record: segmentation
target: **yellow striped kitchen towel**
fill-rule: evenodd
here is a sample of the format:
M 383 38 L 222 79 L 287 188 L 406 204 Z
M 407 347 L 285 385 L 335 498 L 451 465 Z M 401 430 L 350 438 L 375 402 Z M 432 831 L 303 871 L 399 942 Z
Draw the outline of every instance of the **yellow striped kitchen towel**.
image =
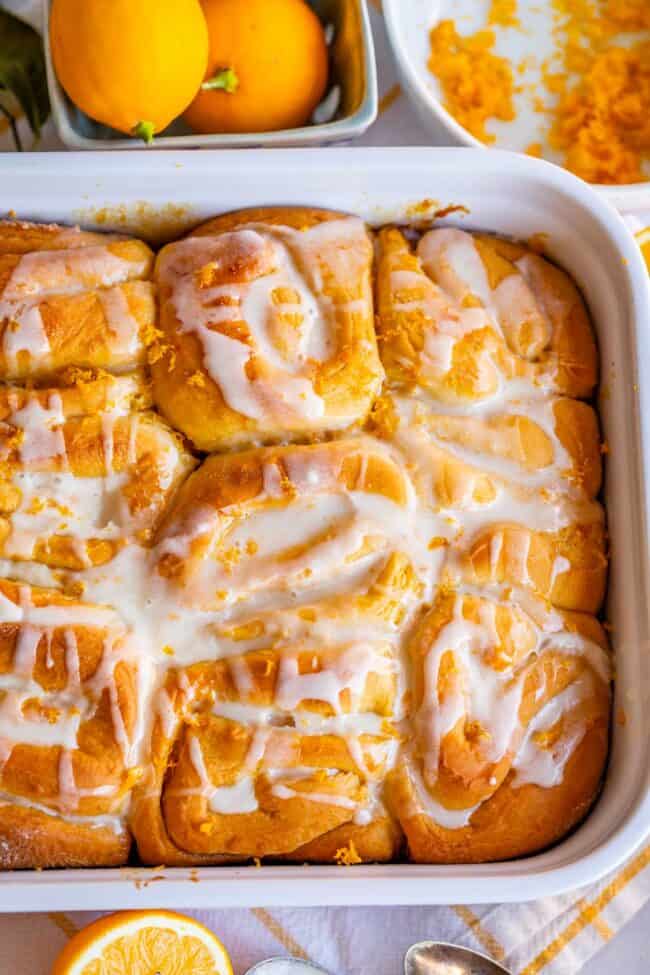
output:
M 235 975 L 240 975 L 253 963 L 272 955 L 289 954 L 316 962 L 336 975 L 400 975 L 405 950 L 414 942 L 425 939 L 449 941 L 466 945 L 493 957 L 517 975 L 575 975 L 589 970 L 588 962 L 650 899 L 650 843 L 614 874 L 581 892 L 524 904 L 434 907 L 267 908 L 190 911 L 218 934 L 232 955 Z M 45 915 L 0 916 L 0 972 L 16 971 L 20 975 L 43 975 L 66 940 L 97 914 L 56 912 Z M 641 974 L 641 967 L 629 975 Z

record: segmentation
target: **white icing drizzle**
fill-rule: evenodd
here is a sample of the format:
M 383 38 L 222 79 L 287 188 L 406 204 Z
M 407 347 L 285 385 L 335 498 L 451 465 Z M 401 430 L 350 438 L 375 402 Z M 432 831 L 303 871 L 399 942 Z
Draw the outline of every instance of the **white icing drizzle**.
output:
M 51 365 L 51 348 L 38 304 L 50 296 L 78 294 L 89 289 L 106 288 L 141 276 L 147 271 L 147 259 L 127 260 L 111 252 L 107 246 L 96 245 L 68 250 L 30 252 L 21 256 L 0 296 L 0 321 L 7 320 L 11 324 L 4 330 L 3 351 L 11 371 L 17 369 L 19 352 L 27 352 L 32 363 L 43 369 Z M 116 304 L 119 299 L 109 298 L 109 327 L 119 333 L 122 340 L 126 319 L 123 307 L 118 315 Z
M 51 816 L 74 825 L 94 829 L 108 829 L 116 835 L 124 834 L 126 829 L 124 814 L 116 815 L 75 815 L 60 809 L 53 809 L 45 805 L 18 795 L 11 795 L 0 792 L 0 806 L 17 806 L 27 809 L 33 809 L 45 815 Z
M 205 797 L 212 812 L 220 814 L 247 813 L 252 812 L 258 809 L 258 802 L 256 796 L 252 777 L 246 774 L 234 784 L 229 786 L 213 786 L 208 774 L 199 740 L 196 736 L 192 736 L 189 745 L 189 751 L 192 764 L 200 778 L 201 786 L 199 793 Z
M 56 536 L 66 537 L 82 567 L 90 565 L 86 544 L 89 540 L 124 542 L 156 520 L 160 503 L 184 461 L 175 441 L 165 433 L 156 434 L 157 447 L 154 459 L 158 481 L 157 490 L 151 491 L 149 505 L 141 504 L 138 510 L 132 510 L 126 491 L 137 474 L 138 457 L 150 449 L 145 440 L 139 447 L 140 415 L 108 412 L 101 415 L 100 437 L 106 474 L 102 476 L 81 476 L 71 471 L 64 433 L 71 421 L 65 421 L 60 395 L 52 392 L 44 409 L 34 395 L 24 406 L 10 415 L 7 426 L 10 436 L 12 429 L 20 431 L 19 455 L 21 461 L 9 478 L 21 498 L 17 508 L 8 515 L 10 532 L 4 544 L 4 556 L 20 560 L 35 559 L 37 544 Z M 115 471 L 115 427 L 117 422 L 128 424 L 128 468 Z
M 272 794 L 277 798 L 284 800 L 296 799 L 328 805 L 332 805 L 352 810 L 357 808 L 358 802 L 346 796 L 340 795 L 333 793 L 321 793 L 306 791 L 299 791 L 291 788 L 282 783 L 277 783 L 272 788 Z
M 514 787 L 530 784 L 534 784 L 546 788 L 551 788 L 562 783 L 565 767 L 575 748 L 583 738 L 586 730 L 585 724 L 579 720 L 568 721 L 568 727 L 560 736 L 552 747 L 542 748 L 536 741 L 537 734 L 548 730 L 574 712 L 586 697 L 593 693 L 593 681 L 586 675 L 549 700 L 540 710 L 528 727 L 518 753 L 513 762 L 513 768 L 517 771 L 513 780 Z
M 114 341 L 112 345 L 113 355 L 121 357 L 132 357 L 137 353 L 139 344 L 139 324 L 136 316 L 131 311 L 127 297 L 122 287 L 104 288 L 97 293 L 105 315 L 107 324 L 114 336 Z M 132 287 L 136 292 L 140 291 L 144 293 L 150 286 L 144 282 L 133 282 Z
M 341 709 L 340 697 L 343 690 L 349 690 L 355 703 L 363 692 L 370 673 L 383 673 L 392 671 L 395 665 L 390 659 L 376 652 L 376 648 L 370 644 L 358 644 L 344 649 L 332 662 L 332 665 L 316 672 L 300 674 L 298 670 L 298 660 L 287 653 L 282 655 L 275 693 L 276 704 L 282 709 L 291 712 L 298 708 L 301 701 L 314 700 L 328 703 L 337 714 Z
M 514 262 L 511 270 L 493 289 L 476 241 L 471 234 L 456 228 L 446 227 L 429 231 L 420 240 L 416 251 L 422 269 L 400 269 L 401 254 L 397 254 L 394 268 L 388 271 L 392 310 L 395 315 L 416 314 L 425 325 L 423 346 L 413 361 L 398 358 L 409 373 L 415 364 L 421 380 L 435 391 L 436 407 L 441 410 L 474 412 L 487 403 L 497 408 L 524 395 L 530 398 L 541 397 L 557 391 L 559 357 L 553 349 L 553 329 L 569 315 L 571 299 L 552 294 L 542 279 L 537 257 L 527 255 Z M 475 346 L 471 349 L 472 365 L 470 370 L 464 369 L 462 374 L 468 381 L 472 392 L 459 390 L 455 382 L 445 385 L 455 363 L 456 347 L 469 333 L 475 333 Z
M 19 449 L 21 463 L 28 469 L 40 461 L 60 458 L 63 465 L 67 466 L 67 455 L 63 430 L 64 418 L 61 397 L 56 393 L 50 393 L 47 407 L 43 407 L 36 396 L 29 398 L 23 407 L 10 415 L 7 422 L 22 433 Z
M 533 733 L 552 724 L 564 713 L 593 691 L 595 679 L 608 683 L 611 678 L 611 667 L 606 651 L 578 633 L 568 632 L 558 614 L 546 611 L 542 621 L 522 616 L 522 607 L 517 608 L 520 618 L 511 618 L 510 640 L 518 650 L 526 646 L 527 633 L 535 638 L 524 660 L 515 660 L 507 666 L 495 667 L 489 656 L 502 645 L 496 627 L 496 609 L 499 602 L 482 599 L 479 605 L 480 623 L 469 621 L 463 614 L 464 597 L 462 592 L 455 597 L 453 619 L 441 628 L 423 660 L 423 702 L 414 719 L 418 745 L 422 755 L 423 779 L 433 789 L 438 778 L 443 740 L 460 723 L 479 723 L 483 736 L 481 749 L 484 762 L 496 764 L 509 755 L 514 768 L 519 769 L 517 782 L 535 781 L 545 776 L 549 785 L 561 782 L 564 765 L 585 733 L 585 725 L 579 721 L 554 752 L 538 756 Z M 525 729 L 519 718 L 523 689 L 530 665 L 546 652 L 582 656 L 590 669 L 563 692 L 550 699 Z M 441 699 L 439 691 L 440 665 L 446 654 L 452 654 L 456 676 Z
M 335 272 L 340 291 L 354 287 L 360 270 L 368 260 L 368 242 L 362 222 L 351 217 L 323 223 L 304 231 L 254 224 L 212 237 L 193 237 L 168 247 L 159 261 L 160 286 L 169 289 L 170 299 L 181 330 L 196 333 L 202 345 L 205 369 L 232 410 L 259 422 L 300 423 L 301 428 L 320 428 L 326 405 L 314 387 L 315 370 L 337 352 L 339 317 L 343 312 L 368 317 L 373 313 L 368 294 L 336 302 L 324 292 L 323 268 Z M 334 416 L 335 426 L 344 426 L 352 417 Z
M 145 713 L 143 705 L 152 681 L 151 664 L 147 659 L 139 659 L 139 651 L 113 609 L 87 604 L 34 605 L 29 585 L 20 585 L 16 602 L 3 594 L 0 600 L 0 623 L 20 623 L 11 671 L 0 675 L 0 772 L 9 760 L 16 744 L 59 749 L 58 766 L 58 794 L 44 799 L 41 805 L 24 796 L 22 804 L 51 812 L 55 809 L 65 816 L 78 812 L 80 801 L 86 798 L 108 798 L 117 793 L 117 787 L 110 783 L 81 788 L 75 777 L 74 757 L 79 747 L 78 737 L 81 726 L 94 717 L 103 694 L 108 691 L 111 723 L 115 740 L 121 752 L 125 770 L 134 767 L 142 758 L 145 735 Z M 65 686 L 57 690 L 44 690 L 36 678 L 37 652 L 44 640 L 46 647 L 46 669 L 53 668 L 52 643 L 55 631 L 60 631 L 64 645 Z M 97 668 L 91 676 L 82 680 L 78 639 L 73 626 L 100 630 L 103 634 L 103 651 Z M 117 665 L 126 661 L 132 666 L 137 688 L 137 705 L 134 724 L 127 729 L 115 674 Z M 99 815 L 95 817 L 73 817 L 71 821 L 95 822 L 97 826 L 110 825 L 116 817 Z

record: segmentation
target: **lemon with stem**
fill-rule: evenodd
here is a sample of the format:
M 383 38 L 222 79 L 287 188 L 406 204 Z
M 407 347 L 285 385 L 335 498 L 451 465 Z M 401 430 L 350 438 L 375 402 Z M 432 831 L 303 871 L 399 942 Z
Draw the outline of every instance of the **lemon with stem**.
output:
M 208 57 L 208 36 L 206 22 L 198 0 L 53 0 L 50 19 L 50 39 L 54 68 L 60 83 L 73 103 L 93 119 L 122 132 L 136 136 L 148 143 L 182 113 L 196 94 L 205 75 Z
M 201 89 L 185 114 L 185 119 L 195 131 L 203 133 L 230 132 L 234 133 L 270 131 L 297 127 L 306 123 L 325 92 L 328 78 L 328 54 L 323 27 L 315 13 L 304 0 L 201 0 L 209 31 L 210 50 L 208 68 Z

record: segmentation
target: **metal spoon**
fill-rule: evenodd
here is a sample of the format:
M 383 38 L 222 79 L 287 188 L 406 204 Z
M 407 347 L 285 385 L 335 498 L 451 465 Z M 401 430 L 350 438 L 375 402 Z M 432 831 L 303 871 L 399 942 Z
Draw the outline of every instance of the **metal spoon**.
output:
M 508 971 L 486 956 L 463 947 L 441 942 L 424 941 L 412 945 L 405 954 L 404 965 L 405 975 L 511 975 Z M 331 975 L 327 971 L 315 963 L 291 956 L 276 956 L 260 962 L 250 968 L 244 975 Z
M 405 955 L 404 964 L 405 975 L 511 975 L 506 969 L 486 956 L 464 947 L 442 942 L 422 941 L 411 946 Z

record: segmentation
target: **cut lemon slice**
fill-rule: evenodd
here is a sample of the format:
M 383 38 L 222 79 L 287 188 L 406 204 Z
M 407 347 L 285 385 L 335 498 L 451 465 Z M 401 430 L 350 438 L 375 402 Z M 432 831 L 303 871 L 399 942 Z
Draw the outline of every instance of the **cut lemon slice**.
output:
M 171 912 L 154 910 L 146 911 L 121 912 L 101 918 L 80 931 L 72 938 L 54 963 L 51 975 L 232 975 L 232 966 L 226 949 L 210 930 L 192 918 Z
M 649 272 L 650 272 L 650 227 L 647 227 L 635 235 L 638 244 L 640 248 Z

